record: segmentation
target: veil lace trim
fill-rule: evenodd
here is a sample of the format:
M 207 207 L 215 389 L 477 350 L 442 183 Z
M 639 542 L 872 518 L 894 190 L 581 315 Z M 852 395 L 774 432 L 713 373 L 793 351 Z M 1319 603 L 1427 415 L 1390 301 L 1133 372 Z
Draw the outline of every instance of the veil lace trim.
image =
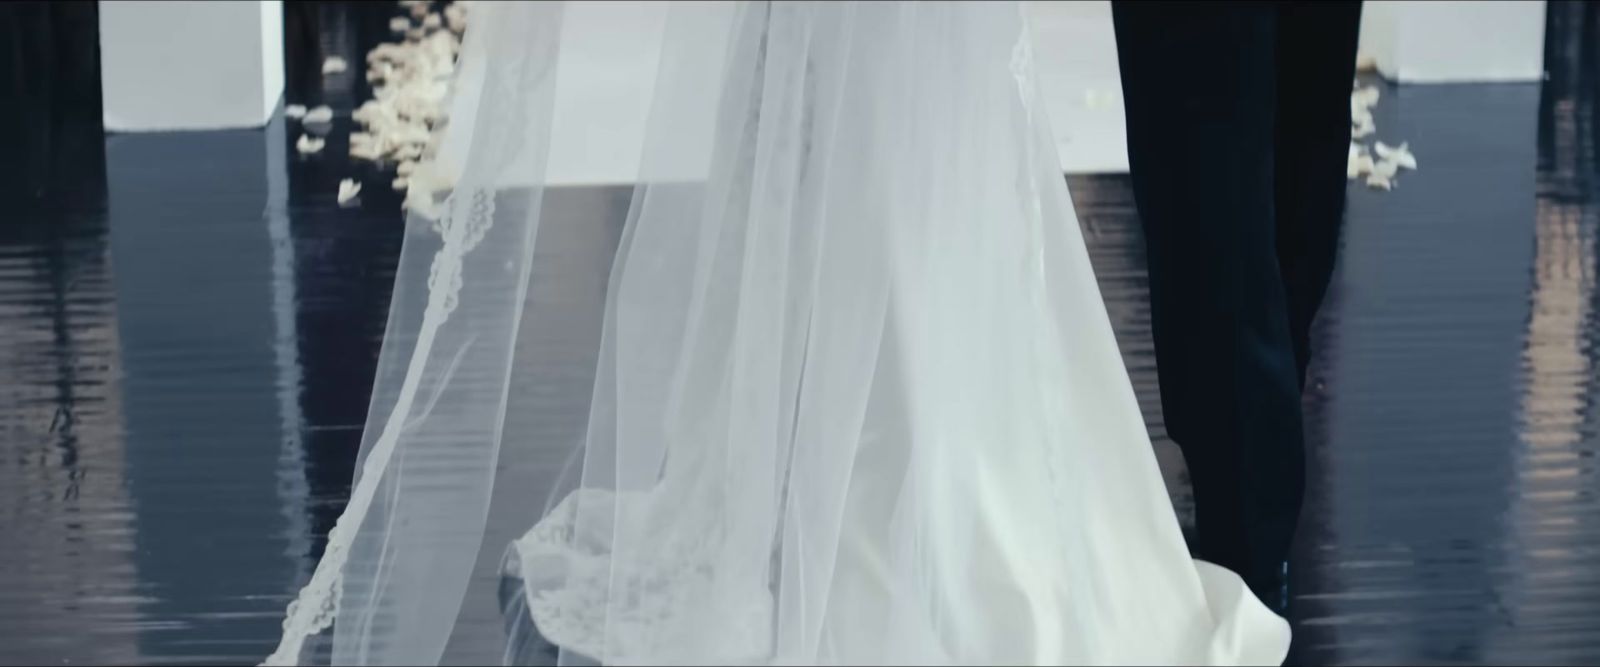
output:
M 299 663 L 306 640 L 329 629 L 338 615 L 344 593 L 344 572 L 357 531 L 368 516 L 374 499 L 405 434 L 415 422 L 409 419 L 439 331 L 459 305 L 465 261 L 494 225 L 498 186 L 510 163 L 527 147 L 529 123 L 518 115 L 529 113 L 534 95 L 543 86 L 554 86 L 557 44 L 529 45 L 517 39 L 498 38 L 490 33 L 521 24 L 508 15 L 496 25 L 493 12 L 515 12 L 522 3 L 507 3 L 508 7 L 481 6 L 484 20 L 475 25 L 471 39 L 483 39 L 492 50 L 483 56 L 495 64 L 486 68 L 483 97 L 498 103 L 478 105 L 478 117 L 467 163 L 460 179 L 442 203 L 443 214 L 431 219 L 432 206 L 411 207 L 412 223 L 425 222 L 443 241 L 430 266 L 427 282 L 428 297 L 417 342 L 396 403 L 360 469 L 347 506 L 330 531 L 326 549 L 311 578 L 287 608 L 280 644 L 262 665 L 291 665 Z M 430 199 L 438 193 L 422 193 Z

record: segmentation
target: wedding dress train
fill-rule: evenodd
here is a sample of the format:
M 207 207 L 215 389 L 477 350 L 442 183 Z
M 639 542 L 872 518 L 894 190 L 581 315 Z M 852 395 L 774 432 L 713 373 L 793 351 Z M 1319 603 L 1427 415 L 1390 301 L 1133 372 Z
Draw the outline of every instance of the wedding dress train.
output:
M 1098 291 L 1040 102 L 1027 28 L 1016 3 L 832 3 L 675 5 L 668 21 L 638 186 L 612 267 L 579 467 L 541 515 L 546 489 L 498 489 L 533 525 L 508 556 L 536 628 L 570 659 L 610 663 L 1077 664 L 1279 664 L 1289 632 L 1229 571 L 1189 559 Z M 335 663 L 435 663 L 445 650 L 475 564 L 500 450 L 563 447 L 506 418 L 520 334 L 546 314 L 523 308 L 539 233 L 563 13 L 560 3 L 477 3 L 462 59 L 445 158 L 461 157 L 437 217 L 412 215 L 356 486 L 315 576 L 290 611 L 276 662 L 300 660 L 304 638 L 333 625 Z

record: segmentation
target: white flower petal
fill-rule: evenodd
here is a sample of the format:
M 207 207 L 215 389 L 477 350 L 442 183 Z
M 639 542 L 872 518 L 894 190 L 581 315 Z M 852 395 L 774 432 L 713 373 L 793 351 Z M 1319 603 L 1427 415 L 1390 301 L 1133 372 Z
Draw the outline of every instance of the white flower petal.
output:
M 437 219 L 439 211 L 431 194 L 419 188 L 412 187 L 407 190 L 407 195 L 402 204 L 405 209 L 429 219 Z
M 444 11 L 446 22 L 450 30 L 458 34 L 463 33 L 466 26 L 467 9 L 464 2 L 456 2 L 447 6 Z
M 1366 152 L 1365 146 L 1356 143 L 1352 143 L 1349 150 L 1347 165 L 1347 179 L 1356 179 L 1372 171 L 1374 166 L 1373 160 Z
M 1414 155 L 1409 151 L 1408 143 L 1403 142 L 1399 147 L 1391 147 L 1381 142 L 1375 142 L 1374 151 L 1380 159 L 1391 161 L 1403 168 L 1413 170 L 1417 169 L 1417 163 Z
M 331 122 L 333 115 L 332 109 L 327 105 L 323 105 L 314 108 L 306 112 L 302 120 L 307 123 L 326 123 Z
M 1352 127 L 1352 138 L 1357 139 L 1364 138 L 1373 134 L 1376 132 L 1376 126 L 1369 115 L 1364 118 L 1356 119 Z
M 329 56 L 324 61 L 322 68 L 322 73 L 326 75 L 330 74 L 341 73 L 347 70 L 348 65 L 344 58 L 337 56 Z
M 1368 186 L 1375 189 L 1379 189 L 1387 191 L 1393 189 L 1393 182 L 1391 178 L 1374 173 L 1367 176 L 1365 183 Z
M 443 134 L 446 100 L 461 40 L 455 32 L 436 29 L 443 24 L 454 21 L 464 23 L 467 9 L 458 3 L 443 3 L 444 17 L 425 11 L 415 14 L 424 22 L 421 28 L 407 21 L 405 42 L 379 44 L 366 54 L 367 78 L 373 82 L 372 98 L 351 112 L 351 118 L 361 129 L 350 136 L 350 155 L 354 159 L 397 163 L 397 174 L 406 179 L 410 191 L 418 191 L 417 178 L 410 172 L 421 171 L 415 162 L 432 155 Z M 422 190 L 429 192 L 439 189 L 424 173 Z M 404 5 L 413 12 L 430 8 L 430 3 Z
M 1376 105 L 1380 97 L 1380 89 L 1375 86 L 1367 86 L 1369 87 L 1359 88 L 1352 93 L 1352 101 L 1365 107 L 1370 108 Z
M 308 134 L 302 134 L 296 142 L 296 147 L 297 151 L 303 154 L 313 154 L 321 151 L 325 144 L 325 140 Z
M 413 144 L 405 144 L 392 151 L 393 156 L 398 160 L 407 161 L 412 161 L 416 160 L 422 156 L 423 151 L 423 147 Z
M 389 28 L 391 32 L 402 33 L 411 28 L 410 19 L 406 17 L 393 17 L 389 23 Z
M 284 113 L 286 117 L 292 119 L 301 119 L 306 115 L 307 111 L 306 106 L 295 104 L 285 105 Z
M 362 186 L 351 178 L 345 178 L 340 183 L 336 198 L 337 203 L 341 206 L 348 204 L 358 195 Z

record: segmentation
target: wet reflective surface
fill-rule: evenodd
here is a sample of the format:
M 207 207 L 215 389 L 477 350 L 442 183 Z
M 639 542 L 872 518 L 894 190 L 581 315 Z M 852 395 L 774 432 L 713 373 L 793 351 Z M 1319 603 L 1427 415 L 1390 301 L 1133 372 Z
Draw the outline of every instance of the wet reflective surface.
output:
M 284 604 L 308 573 L 348 490 L 402 233 L 396 197 L 375 179 L 356 209 L 334 207 L 337 179 L 362 170 L 343 163 L 343 132 L 335 130 L 322 157 L 300 158 L 281 120 L 263 131 L 101 136 L 94 115 L 53 111 L 22 118 L 49 128 L 50 148 L 8 155 L 8 172 L 46 176 L 6 180 L 0 211 L 0 663 L 255 663 L 273 647 Z M 1377 112 L 1381 139 L 1409 140 L 1423 165 L 1387 194 L 1352 188 L 1341 268 L 1315 334 L 1318 353 L 1307 398 L 1311 484 L 1292 571 L 1297 661 L 1309 663 L 1592 663 L 1600 660 L 1600 303 L 1596 282 L 1600 235 L 1600 11 L 1591 5 L 1555 3 L 1549 28 L 1550 78 L 1544 85 L 1386 87 Z M 1187 511 L 1181 464 L 1161 428 L 1138 227 L 1124 176 L 1071 178 L 1092 257 L 1180 510 Z M 550 193 L 552 261 L 586 262 L 602 277 L 617 229 L 583 220 L 615 220 L 626 207 L 626 188 L 589 188 Z M 289 19 L 291 65 L 338 53 L 356 62 L 387 20 L 330 6 Z M 492 577 L 476 580 L 448 661 L 498 661 L 503 630 Z M 291 101 L 324 101 L 346 111 L 362 93 L 357 76 L 323 78 L 291 68 Z M 601 295 L 594 285 L 553 285 L 534 295 L 592 314 Z M 552 354 L 583 347 L 593 322 L 585 314 L 538 346 Z M 492 521 L 482 571 L 491 572 L 505 541 L 526 526 Z M 511 473 L 537 485 L 551 464 L 513 461 Z
M 1309 401 L 1313 481 L 1299 545 L 1296 598 L 1299 650 L 1309 661 L 1381 661 L 1591 663 L 1600 658 L 1600 480 L 1595 263 L 1600 216 L 1595 97 L 1600 91 L 1600 13 L 1593 4 L 1552 3 L 1549 30 L 1548 81 L 1541 86 L 1455 86 L 1388 89 L 1377 120 L 1382 135 L 1410 140 L 1427 170 L 1406 175 L 1393 193 L 1352 192 L 1342 269 L 1319 333 L 1321 388 Z

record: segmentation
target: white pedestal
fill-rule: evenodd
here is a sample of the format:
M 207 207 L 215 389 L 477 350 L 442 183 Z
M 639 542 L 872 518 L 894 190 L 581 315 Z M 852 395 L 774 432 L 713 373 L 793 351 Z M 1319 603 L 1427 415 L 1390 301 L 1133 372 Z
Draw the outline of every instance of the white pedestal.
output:
M 1121 83 L 1110 1 L 1097 0 L 1090 2 L 1024 2 L 1032 37 L 1037 73 L 1063 172 L 1071 173 L 1119 173 L 1128 171 L 1125 113 L 1121 93 Z
M 1375 59 L 1379 72 L 1388 80 L 1404 83 L 1499 82 L 1540 81 L 1543 75 L 1543 45 L 1546 10 L 1545 1 L 1503 0 L 1490 1 L 1370 0 L 1364 3 L 1360 42 L 1360 52 Z
M 109 131 L 195 130 L 262 127 L 277 106 L 284 84 L 282 0 L 257 0 L 218 2 L 153 0 L 121 1 L 99 3 L 101 66 L 105 128 Z

